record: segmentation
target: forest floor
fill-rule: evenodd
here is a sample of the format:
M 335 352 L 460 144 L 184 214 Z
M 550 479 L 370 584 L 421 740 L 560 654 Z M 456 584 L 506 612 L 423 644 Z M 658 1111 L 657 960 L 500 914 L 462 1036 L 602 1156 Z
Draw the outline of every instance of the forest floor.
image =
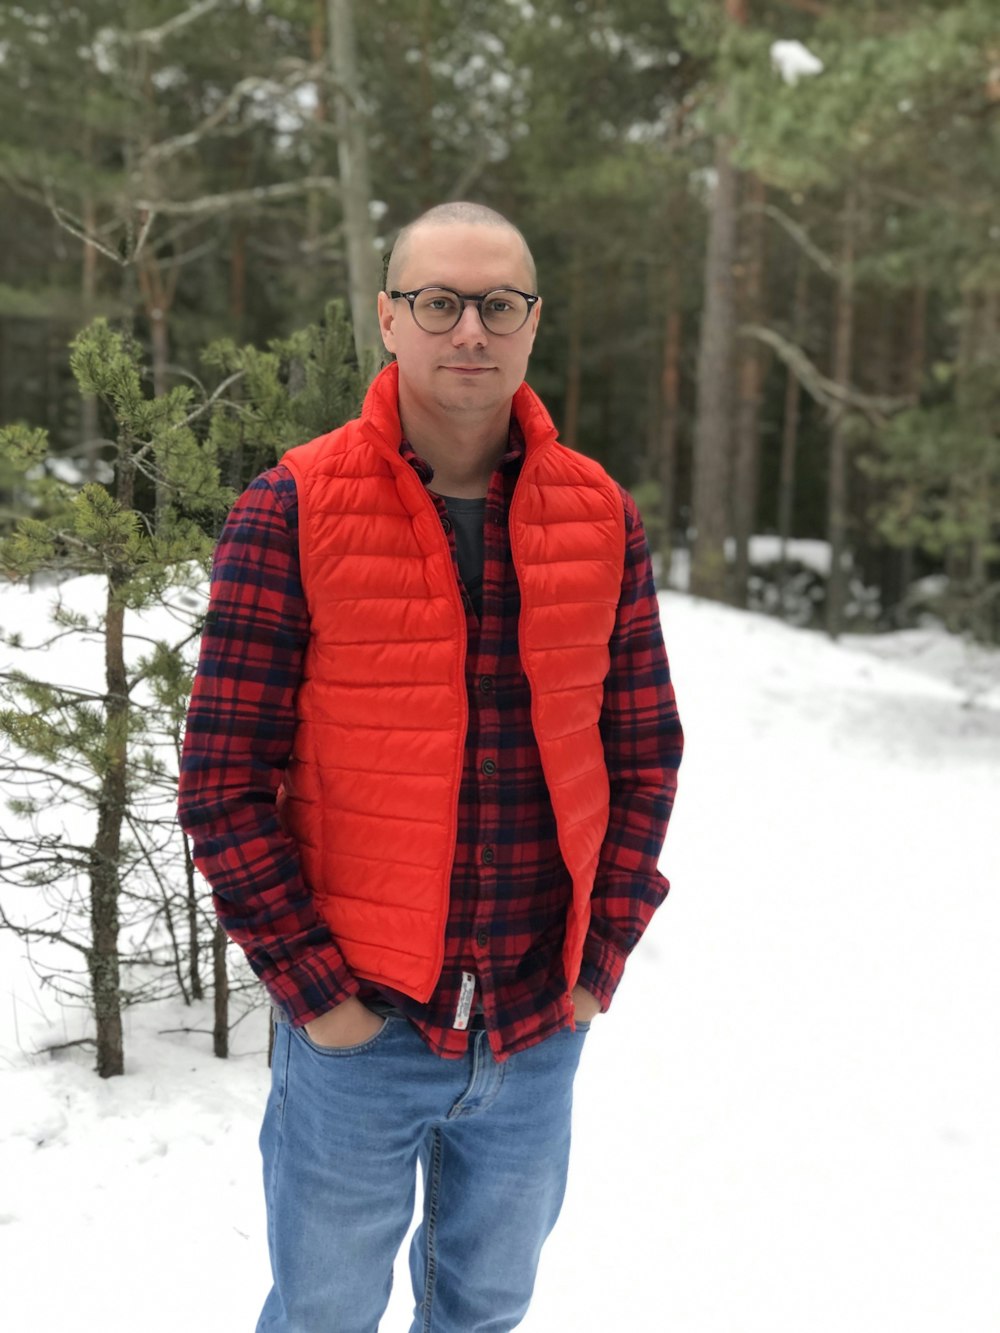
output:
M 688 745 L 662 865 L 674 888 L 631 961 L 610 1013 L 595 1020 L 577 1078 L 572 1167 L 563 1215 L 545 1250 L 526 1333 L 995 1333 L 1000 1326 L 1000 1041 L 1000 654 L 977 653 L 933 630 L 831 642 L 765 619 L 665 593 L 662 614 Z M 250 1333 L 269 1281 L 256 1138 L 268 1082 L 264 1009 L 238 1026 L 229 1062 L 212 1059 L 210 1037 L 166 1030 L 210 1027 L 209 1005 L 155 1004 L 127 1013 L 125 1077 L 100 1082 L 88 1047 L 38 1054 L 87 1030 L 83 1016 L 59 1008 L 7 933 L 0 935 L 0 1310 L 11 1333 Z M 382 1333 L 407 1333 L 411 1307 L 404 1245 Z

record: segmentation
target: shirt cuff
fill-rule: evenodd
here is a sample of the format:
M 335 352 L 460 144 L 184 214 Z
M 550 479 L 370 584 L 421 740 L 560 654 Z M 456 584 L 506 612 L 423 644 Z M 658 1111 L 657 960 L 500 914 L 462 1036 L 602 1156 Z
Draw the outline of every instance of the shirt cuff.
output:
M 360 982 L 347 967 L 339 950 L 335 948 L 314 950 L 277 973 L 264 978 L 265 984 L 273 1002 L 285 1015 L 291 1025 L 300 1026 L 313 1020 L 345 1000 L 359 994 Z
M 607 1012 L 615 991 L 623 976 L 627 955 L 600 937 L 592 927 L 585 940 L 582 964 L 577 983 L 590 992 L 600 1003 L 602 1012 Z

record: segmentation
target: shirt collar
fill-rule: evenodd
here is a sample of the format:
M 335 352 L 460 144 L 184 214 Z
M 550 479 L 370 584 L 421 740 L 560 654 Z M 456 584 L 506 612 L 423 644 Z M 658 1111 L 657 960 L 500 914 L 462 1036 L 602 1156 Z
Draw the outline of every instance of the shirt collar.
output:
M 522 429 L 513 415 L 510 420 L 507 450 L 499 460 L 498 470 L 506 473 L 516 471 L 524 457 L 525 443 Z M 408 440 L 404 438 L 400 441 L 399 450 L 400 456 L 415 470 L 425 486 L 433 480 L 434 470 L 428 462 L 417 454 Z

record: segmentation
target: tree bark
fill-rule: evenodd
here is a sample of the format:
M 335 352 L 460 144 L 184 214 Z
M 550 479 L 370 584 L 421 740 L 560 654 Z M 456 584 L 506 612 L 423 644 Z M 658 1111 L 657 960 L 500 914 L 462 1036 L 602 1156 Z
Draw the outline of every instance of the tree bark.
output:
M 848 412 L 843 409 L 837 412 L 831 431 L 828 482 L 827 525 L 830 550 L 830 573 L 827 588 L 826 627 L 830 637 L 836 639 L 842 631 L 847 585 L 845 562 L 848 556 L 847 541 L 848 480 Z M 853 357 L 854 313 L 854 269 L 857 223 L 857 191 L 853 184 L 848 188 L 843 212 L 832 375 L 834 381 L 846 388 L 850 385 Z
M 102 778 L 98 807 L 98 826 L 92 850 L 90 878 L 91 937 L 88 961 L 96 1025 L 98 1075 L 105 1078 L 124 1073 L 118 940 L 120 888 L 119 871 L 121 832 L 126 800 L 128 701 L 124 656 L 124 604 L 119 595 L 122 579 L 112 572 L 108 584 L 105 631 L 106 698 L 105 702 L 106 768 Z
M 297 270 L 297 285 L 300 303 L 308 311 L 317 300 L 320 287 L 317 277 L 320 262 L 320 250 L 325 192 L 313 188 L 307 193 L 305 203 L 305 232 L 300 263 Z M 327 0 L 313 0 L 313 14 L 309 29 L 310 60 L 315 64 L 322 62 L 328 46 L 326 30 Z M 329 119 L 327 92 L 321 80 L 317 85 L 317 99 L 312 118 L 316 126 L 316 143 L 322 146 L 320 154 L 311 153 L 311 165 L 318 175 L 324 171 L 326 140 L 323 136 L 323 127 Z M 252 167 L 248 158 L 245 182 L 250 184 Z
M 227 937 L 220 923 L 217 922 L 213 936 L 212 952 L 213 964 L 214 1017 L 213 1028 L 213 1051 L 216 1058 L 227 1058 L 229 1053 L 229 987 L 226 961 Z
M 371 192 L 369 173 L 367 136 L 361 107 L 357 56 L 351 0 L 328 0 L 328 21 L 331 66 L 335 84 L 335 105 L 342 212 L 346 244 L 349 298 L 358 363 L 364 374 L 372 373 L 379 361 L 381 344 L 376 309 L 380 277 L 370 210 Z
M 661 552 L 664 583 L 669 579 L 673 547 L 674 513 L 676 506 L 677 448 L 679 436 L 682 329 L 682 315 L 679 298 L 679 274 L 676 261 L 672 256 L 668 265 L 662 371 L 660 383 L 661 400 L 658 474 L 663 522 Z
M 198 909 L 198 891 L 194 865 L 187 835 L 181 834 L 184 857 L 187 920 L 189 985 L 192 999 L 198 1001 L 204 997 L 200 971 L 200 955 L 201 951 Z
M 705 289 L 697 366 L 697 404 L 694 437 L 692 519 L 694 531 L 690 591 L 696 595 L 725 602 L 730 592 L 724 547 L 729 527 L 729 488 L 731 479 L 733 368 L 735 329 L 734 269 L 737 209 L 736 172 L 732 163 L 730 140 L 720 136 L 715 153 L 716 187 L 710 207 L 705 274 Z
M 81 426 L 81 446 L 85 476 L 90 482 L 96 479 L 98 458 L 100 449 L 98 400 L 95 395 L 85 393 L 82 397 Z M 81 291 L 84 323 L 88 324 L 93 317 L 97 283 L 97 248 L 86 240 L 83 244 Z M 93 196 L 87 192 L 82 200 L 82 219 L 87 236 L 95 235 L 97 228 L 97 214 Z M 89 161 L 90 140 L 88 133 L 86 147 Z
M 755 340 L 741 339 L 738 348 L 737 396 L 735 420 L 735 448 L 733 502 L 733 515 L 735 539 L 734 596 L 738 605 L 746 606 L 750 566 L 750 540 L 756 524 L 758 504 L 760 454 L 759 425 L 763 372 L 763 351 Z M 763 182 L 755 173 L 748 173 L 744 181 L 744 200 L 749 207 L 742 213 L 741 322 L 755 324 L 766 323 L 763 302 L 764 216 L 765 192 Z
M 780 541 L 779 586 L 784 588 L 787 575 L 788 548 L 792 533 L 795 492 L 796 461 L 800 415 L 801 391 L 798 378 L 789 367 L 786 371 L 786 382 L 778 500 L 778 521 Z M 806 257 L 799 251 L 796 263 L 796 277 L 793 301 L 793 343 L 802 347 L 805 336 L 808 308 L 808 271 Z
M 569 329 L 568 338 L 564 408 L 561 438 L 568 447 L 576 448 L 579 428 L 582 375 L 581 367 L 582 349 L 581 337 L 583 277 L 579 257 L 574 254 L 570 276 L 570 286 L 568 296 L 568 319 Z
M 690 590 L 696 595 L 724 601 L 729 599 L 730 587 L 725 550 L 729 527 L 729 490 L 732 472 L 733 378 L 736 329 L 734 275 L 737 228 L 737 174 L 732 161 L 732 141 L 720 133 L 715 148 L 716 185 L 710 205 L 704 284 L 704 296 L 697 367 L 697 401 L 694 441 L 691 520 L 694 529 Z M 748 22 L 748 0 L 725 0 L 725 20 L 743 28 Z M 732 93 L 726 93 L 724 107 L 732 113 Z
M 421 211 L 425 211 L 434 204 L 433 141 L 433 124 L 434 94 L 431 63 L 432 35 L 431 12 L 431 0 L 420 0 L 419 13 L 419 29 L 420 51 L 419 79 L 421 114 L 419 137 L 420 167 Z

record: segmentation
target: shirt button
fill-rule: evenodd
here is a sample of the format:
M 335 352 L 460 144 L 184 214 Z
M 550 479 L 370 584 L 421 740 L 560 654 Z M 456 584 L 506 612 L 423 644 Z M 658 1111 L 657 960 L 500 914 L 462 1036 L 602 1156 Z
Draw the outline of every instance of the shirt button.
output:
M 488 942 L 488 933 L 484 930 L 480 930 L 477 934 L 476 939 L 477 945 L 484 948 Z
M 492 864 L 495 859 L 495 848 L 491 845 L 486 845 L 482 848 L 481 859 L 484 864 Z
M 485 694 L 492 693 L 494 686 L 494 677 L 487 675 L 479 678 L 479 687 L 481 692 Z
M 492 759 L 488 758 L 483 760 L 481 767 L 482 773 L 487 776 L 493 776 L 497 770 L 497 765 Z
M 462 605 L 466 612 L 472 611 L 472 601 L 468 594 L 463 592 L 462 597 Z
M 446 516 L 441 519 L 443 529 L 446 534 L 451 532 L 452 524 L 449 518 Z

